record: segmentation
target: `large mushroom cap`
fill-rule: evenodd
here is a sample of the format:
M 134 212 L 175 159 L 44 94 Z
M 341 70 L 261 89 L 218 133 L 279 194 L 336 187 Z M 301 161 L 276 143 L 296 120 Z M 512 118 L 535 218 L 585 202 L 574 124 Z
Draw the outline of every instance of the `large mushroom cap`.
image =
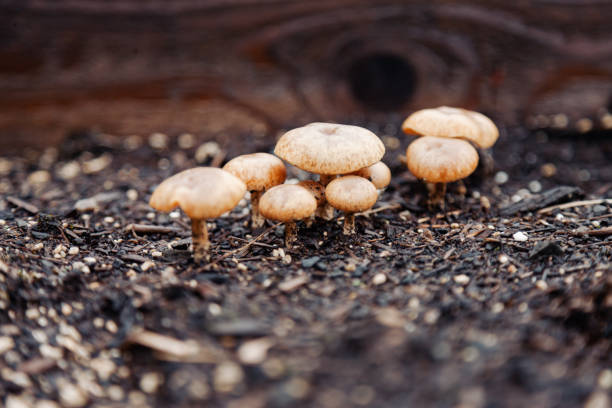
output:
M 316 212 L 317 203 L 314 197 L 309 190 L 302 186 L 296 185 L 283 184 L 278 186 L 273 187 L 264 193 L 260 199 L 259 205 L 259 209 L 261 213 L 265 218 L 278 221 L 287 222 L 300 220 L 308 217 Z
M 191 219 L 204 219 L 215 218 L 235 207 L 244 195 L 246 191 L 246 186 L 239 178 L 219 168 L 205 167 L 197 167 L 180 172 L 162 182 L 154 191 L 149 202 L 150 206 L 161 211 L 169 211 L 179 206 Z
M 375 134 L 366 129 L 356 126 L 326 123 L 312 123 L 303 127 L 297 128 L 289 131 L 282 136 L 276 145 L 274 153 L 283 159 L 301 169 L 317 174 L 332 175 L 349 173 L 370 165 L 378 161 L 383 157 L 385 150 L 383 143 Z
M 433 183 L 445 183 L 459 180 L 468 176 L 475 170 L 478 164 L 478 153 L 467 141 L 440 137 L 429 136 L 425 136 L 415 140 L 407 147 L 406 158 L 408 167 L 412 174 L 418 178 Z
M 493 122 L 487 117 L 480 113 L 452 107 L 442 106 L 437 108 L 419 110 L 410 115 L 402 124 L 402 130 L 406 133 L 411 134 L 452 138 L 463 138 L 471 141 L 482 148 L 489 148 L 495 143 L 499 135 L 497 128 Z
M 265 153 L 254 153 L 236 157 L 228 162 L 222 169 L 241 179 L 246 185 L 248 191 L 261 191 L 284 182 L 286 177 L 286 169 L 284 163 L 277 157 L 271 154 Z
M 326 198 L 330 205 L 341 211 L 352 213 L 366 210 L 372 207 L 378 199 L 378 193 L 375 186 L 371 182 L 364 178 L 358 176 L 350 175 L 337 178 L 331 181 L 327 186 L 325 192 Z
M 353 173 L 353 174 L 367 179 L 373 183 L 377 189 L 381 189 L 387 187 L 391 180 L 391 172 L 388 166 L 387 166 L 381 161 L 379 161 L 370 166 L 359 170 Z

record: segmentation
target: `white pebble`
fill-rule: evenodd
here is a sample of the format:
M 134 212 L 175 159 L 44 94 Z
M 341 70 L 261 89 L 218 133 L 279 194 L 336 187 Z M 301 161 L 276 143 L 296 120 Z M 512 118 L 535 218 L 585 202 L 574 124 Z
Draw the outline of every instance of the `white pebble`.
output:
M 68 253 L 70 255 L 77 255 L 79 252 L 79 248 L 74 246 L 73 246 L 69 248 Z
M 144 273 L 145 272 L 155 266 L 155 263 L 151 261 L 146 261 L 141 264 L 141 269 Z
M 167 135 L 166 135 L 162 133 L 154 133 L 149 136 L 149 137 L 148 141 L 150 146 L 155 149 L 163 149 L 167 147 L 168 139 Z
M 503 171 L 500 171 L 495 174 L 494 179 L 495 183 L 499 184 L 503 184 L 507 182 L 509 179 L 509 177 L 507 173 Z
M 513 239 L 518 242 L 524 242 L 528 240 L 528 236 L 524 232 L 520 231 L 513 234 Z
M 536 180 L 529 182 L 528 187 L 530 191 L 534 193 L 538 193 L 542 191 L 542 186 L 540 182 Z
M 464 274 L 460 274 L 455 276 L 454 275 L 453 280 L 457 283 L 463 285 L 464 285 L 468 284 L 470 280 L 469 276 L 468 276 Z
M 375 285 L 380 285 L 385 283 L 387 279 L 385 274 L 381 273 L 377 273 L 372 279 L 372 283 Z

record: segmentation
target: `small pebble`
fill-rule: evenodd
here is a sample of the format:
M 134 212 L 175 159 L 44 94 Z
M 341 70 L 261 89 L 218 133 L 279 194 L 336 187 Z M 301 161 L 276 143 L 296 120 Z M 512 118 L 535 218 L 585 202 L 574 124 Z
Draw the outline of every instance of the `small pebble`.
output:
M 464 274 L 458 274 L 460 275 L 455 275 L 453 278 L 454 281 L 459 284 L 464 285 L 468 284 L 470 280 L 469 276 L 468 276 Z
M 529 182 L 528 187 L 530 191 L 534 193 L 538 193 L 542 191 L 542 186 L 540 182 L 536 180 Z
M 230 361 L 220 363 L 215 369 L 214 374 L 214 386 L 216 391 L 223 393 L 231 392 L 244 378 L 244 373 L 240 365 Z
M 509 177 L 507 173 L 503 171 L 500 171 L 495 174 L 494 179 L 495 183 L 500 184 L 500 185 L 506 183 L 509 179 Z
M 69 248 L 68 253 L 70 255 L 77 255 L 79 252 L 79 248 L 75 246 L 73 246 Z
M 161 150 L 166 148 L 168 143 L 168 136 L 162 133 L 157 132 L 159 133 L 154 133 L 149 136 L 148 141 L 150 146 L 155 149 Z
M 151 261 L 146 261 L 141 264 L 141 269 L 144 273 L 145 272 L 150 269 L 154 267 L 155 265 L 155 263 Z
M 7 336 L 2 336 L 4 337 L 0 337 L 0 355 L 1 355 L 10 350 L 14 348 L 14 342 L 12 338 Z
M 384 284 L 387 280 L 387 278 L 385 274 L 381 273 L 377 273 L 372 279 L 372 283 L 375 285 L 379 285 Z
M 141 378 L 139 384 L 142 391 L 149 394 L 154 393 L 163 382 L 163 376 L 159 373 L 154 372 L 150 372 L 144 374 Z
M 513 239 L 518 242 L 525 242 L 528 240 L 528 236 L 524 232 L 520 231 L 513 234 Z

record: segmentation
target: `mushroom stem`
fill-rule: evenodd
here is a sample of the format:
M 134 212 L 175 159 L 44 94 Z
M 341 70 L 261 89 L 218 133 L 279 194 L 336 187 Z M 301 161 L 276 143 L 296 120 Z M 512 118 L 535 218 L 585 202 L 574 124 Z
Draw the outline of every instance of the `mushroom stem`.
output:
M 315 214 L 319 217 L 327 221 L 333 219 L 334 213 L 334 208 L 330 206 L 327 201 L 318 207 Z M 325 186 L 334 179 L 336 178 L 336 175 L 328 175 L 320 174 L 319 177 L 319 183 Z
M 206 223 L 206 219 L 192 219 L 192 232 L 193 254 L 194 262 L 199 263 L 209 258 L 208 251 L 210 247 L 210 242 L 208 236 L 208 232 Z
M 255 229 L 259 228 L 263 226 L 265 222 L 265 218 L 260 214 L 259 207 L 259 202 L 262 192 L 260 191 L 251 191 L 251 229 Z
M 356 230 L 355 223 L 355 217 L 354 213 L 345 213 L 344 219 L 343 232 L 344 235 L 351 235 L 355 234 Z
M 444 207 L 445 199 L 446 187 L 446 183 L 428 183 L 427 185 L 429 193 L 428 205 L 430 209 L 432 209 L 437 206 Z
M 319 183 L 320 183 L 324 186 L 325 186 L 335 178 L 336 178 L 336 175 L 328 175 L 323 174 L 319 175 Z
M 296 222 L 292 221 L 290 221 L 285 223 L 285 247 L 287 248 L 291 248 L 293 243 L 297 240 L 297 227 Z

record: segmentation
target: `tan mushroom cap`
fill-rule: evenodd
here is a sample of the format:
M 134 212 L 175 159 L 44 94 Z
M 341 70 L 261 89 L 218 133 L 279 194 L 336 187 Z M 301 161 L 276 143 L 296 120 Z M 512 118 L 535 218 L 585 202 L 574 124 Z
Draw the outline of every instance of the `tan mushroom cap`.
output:
M 325 193 L 328 203 L 333 207 L 341 211 L 352 213 L 366 210 L 372 207 L 376 202 L 378 198 L 378 193 L 376 187 L 369 181 L 365 178 L 353 175 L 349 175 L 334 179 L 327 185 Z
M 204 219 L 215 218 L 235 207 L 245 194 L 246 186 L 240 179 L 222 169 L 209 167 L 196 167 L 176 174 L 162 182 L 154 191 L 149 202 L 150 206 L 161 211 L 170 211 L 178 206 L 192 219 Z
M 377 189 L 382 189 L 389 185 L 391 178 L 391 172 L 388 166 L 387 166 L 382 162 L 380 161 L 372 165 L 352 173 L 354 175 L 362 177 L 367 179 L 372 182 Z
M 243 181 L 249 191 L 261 191 L 283 183 L 286 177 L 286 169 L 284 163 L 277 157 L 271 154 L 265 153 L 255 153 L 238 156 L 227 162 L 222 169 L 234 175 Z
M 487 117 L 480 113 L 459 108 L 443 106 L 436 108 L 419 110 L 410 115 L 402 124 L 402 130 L 406 133 L 411 134 L 442 137 L 453 138 L 463 138 L 471 141 L 482 148 L 489 148 L 494 144 L 499 136 L 499 131 L 493 122 Z
M 416 177 L 432 183 L 445 183 L 463 179 L 472 173 L 477 167 L 479 158 L 476 149 L 468 142 L 463 140 L 440 137 L 428 136 L 424 136 L 414 141 L 407 147 L 406 158 L 409 170 Z
M 299 168 L 316 174 L 333 175 L 350 173 L 379 161 L 383 157 L 385 150 L 383 143 L 374 133 L 362 127 L 347 125 L 327 123 L 312 123 L 303 127 L 290 130 L 281 137 L 276 145 L 274 153 L 283 159 Z
M 287 222 L 300 220 L 308 217 L 316 212 L 317 203 L 311 192 L 304 187 L 297 185 L 282 184 L 271 188 L 262 195 L 259 204 L 259 209 L 261 213 L 265 218 L 278 221 Z

